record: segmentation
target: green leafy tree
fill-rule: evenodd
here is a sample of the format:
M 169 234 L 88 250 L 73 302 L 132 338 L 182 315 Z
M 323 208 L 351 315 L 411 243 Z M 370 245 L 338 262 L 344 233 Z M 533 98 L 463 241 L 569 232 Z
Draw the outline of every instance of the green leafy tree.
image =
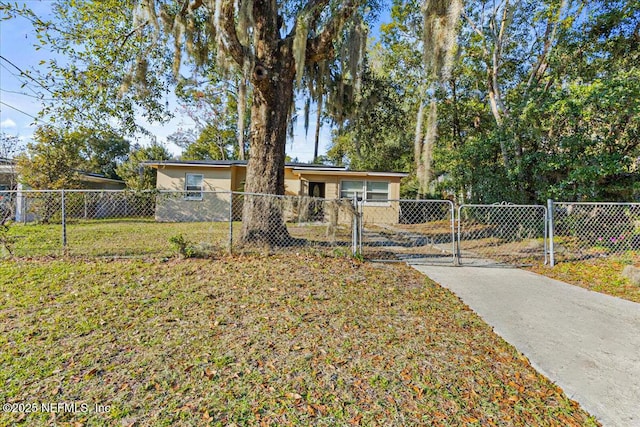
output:
M 124 2 L 118 1 L 58 0 L 53 6 L 54 21 L 46 22 L 33 19 L 44 43 L 68 57 L 70 62 L 64 66 L 54 61 L 49 64 L 53 80 L 58 83 L 52 90 L 58 102 L 43 113 L 61 107 L 60 118 L 73 121 L 91 119 L 106 123 L 113 117 L 118 118 L 123 128 L 135 129 L 135 115 L 138 106 L 153 121 L 165 119 L 164 98 L 168 84 L 179 78 L 182 69 L 191 65 L 198 71 L 214 63 L 242 74 L 251 87 L 251 139 L 245 191 L 256 193 L 284 194 L 284 153 L 296 85 L 318 81 L 308 69 L 330 69 L 321 65 L 339 56 L 343 61 L 350 57 L 349 64 L 355 64 L 367 37 L 352 37 L 362 34 L 363 22 L 359 17 L 378 8 L 376 0 L 322 0 L 270 2 L 245 0 L 163 1 Z M 244 202 L 242 235 L 245 241 L 286 243 L 288 236 L 281 214 L 263 199 L 253 198 Z M 9 5 L 10 13 L 30 14 L 28 10 L 17 10 Z M 341 50 L 335 50 L 337 40 L 343 41 Z M 361 44 L 356 48 L 348 49 L 354 40 Z
M 126 184 L 127 188 L 134 190 L 151 190 L 156 188 L 157 175 L 155 170 L 149 167 L 144 166 L 143 162 L 150 161 L 155 161 L 170 160 L 172 157 L 167 148 L 158 143 L 143 147 L 137 144 L 133 146 L 126 161 L 116 167 L 116 173 Z
M 235 75 L 231 77 L 231 81 L 225 80 L 219 75 L 214 75 L 210 78 L 201 80 L 183 79 L 178 85 L 176 90 L 182 109 L 195 123 L 195 132 L 180 130 L 176 133 L 176 143 L 184 149 L 183 158 L 195 160 L 216 159 L 225 159 L 229 158 L 247 160 L 247 151 L 248 131 L 250 123 L 250 117 L 247 112 L 248 90 L 244 77 Z M 192 149 L 188 146 L 192 144 L 196 144 Z
M 119 178 L 116 172 L 117 167 L 126 160 L 130 149 L 130 145 L 129 141 L 114 133 L 98 134 L 88 131 L 72 133 L 71 138 L 78 138 L 82 140 L 83 144 L 83 155 L 87 160 L 87 171 L 101 174 L 109 178 L 115 179 Z
M 411 167 L 412 158 L 411 145 L 411 135 L 405 131 L 410 125 L 410 118 L 402 108 L 403 88 L 387 77 L 382 76 L 365 66 L 365 70 L 361 78 L 361 89 L 360 94 L 353 106 L 347 122 L 335 136 L 332 145 L 327 154 L 327 159 L 334 164 L 348 164 L 350 168 L 358 170 L 373 170 L 380 171 L 387 170 L 408 171 Z
M 83 145 L 80 138 L 67 138 L 66 134 L 50 126 L 40 126 L 33 135 L 34 142 L 27 144 L 26 152 L 16 157 L 16 167 L 21 181 L 33 189 L 47 190 L 77 188 L 81 188 L 81 172 L 87 164 L 86 160 L 82 155 Z
M 545 89 L 536 94 L 538 102 L 527 105 L 522 115 L 526 122 L 538 124 L 528 129 L 520 128 L 519 132 L 528 142 L 530 148 L 524 157 L 530 174 L 541 177 L 537 190 L 538 198 L 551 197 L 578 200 L 637 200 L 639 193 L 637 160 L 640 155 L 640 82 L 640 49 L 640 6 L 637 2 L 615 1 L 611 2 L 593 2 L 585 7 L 583 20 L 567 30 L 566 37 L 550 59 L 552 81 Z

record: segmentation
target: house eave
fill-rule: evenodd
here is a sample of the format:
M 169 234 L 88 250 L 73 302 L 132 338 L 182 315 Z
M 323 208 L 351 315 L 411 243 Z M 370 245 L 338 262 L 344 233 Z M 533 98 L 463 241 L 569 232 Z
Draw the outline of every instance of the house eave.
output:
M 294 168 L 293 173 L 300 176 L 303 175 L 325 175 L 329 174 L 336 175 L 351 177 L 392 177 L 403 178 L 409 175 L 408 173 L 398 172 L 377 172 L 357 171 L 341 170 L 323 169 L 325 170 L 318 169 L 314 170 L 310 169 L 306 169 Z

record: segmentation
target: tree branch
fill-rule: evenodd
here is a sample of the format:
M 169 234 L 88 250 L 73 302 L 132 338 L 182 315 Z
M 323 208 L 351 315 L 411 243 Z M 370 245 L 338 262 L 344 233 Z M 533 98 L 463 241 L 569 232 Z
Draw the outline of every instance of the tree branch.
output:
M 303 16 L 310 15 L 311 19 L 309 21 L 311 25 L 315 25 L 325 7 L 329 4 L 329 0 L 312 0 L 307 3 L 297 15 L 292 29 L 287 36 L 287 38 L 293 38 L 297 27 L 298 19 Z
M 466 12 L 463 12 L 462 15 L 466 21 L 467 21 L 471 28 L 473 32 L 474 32 L 481 38 L 482 42 L 483 53 L 488 56 L 488 50 L 486 44 L 486 38 L 484 32 L 478 28 L 478 26 L 474 23 Z
M 342 10 L 334 14 L 331 19 L 319 35 L 309 40 L 307 46 L 306 59 L 312 62 L 316 62 L 330 58 L 333 54 L 333 48 L 332 44 L 335 37 L 342 29 L 345 23 L 355 12 L 359 2 L 355 0 L 347 0 L 343 6 Z M 318 3 L 322 2 L 324 0 L 319 0 Z
M 222 24 L 218 31 L 222 30 L 222 37 L 220 37 L 220 41 L 225 52 L 229 54 L 241 69 L 243 66 L 246 59 L 251 60 L 251 56 L 249 51 L 243 47 L 239 40 L 235 27 L 234 4 L 233 0 L 218 0 L 223 2 L 221 10 L 221 18 Z
M 137 27 L 132 30 L 123 37 L 121 38 L 123 39 L 121 43 L 120 44 L 120 48 L 122 48 L 126 43 L 130 37 L 143 28 L 149 24 L 149 21 L 145 21 Z

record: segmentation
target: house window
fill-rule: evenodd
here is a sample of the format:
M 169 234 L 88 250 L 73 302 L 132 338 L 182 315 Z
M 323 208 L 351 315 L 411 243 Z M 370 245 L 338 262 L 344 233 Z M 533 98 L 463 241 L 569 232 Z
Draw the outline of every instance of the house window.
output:
M 389 183 L 380 181 L 367 181 L 366 186 L 366 200 L 371 202 L 380 201 L 385 201 L 389 199 Z
M 364 198 L 368 202 L 386 202 L 389 198 L 389 183 L 385 181 L 341 181 L 341 187 L 340 198 L 348 198 L 352 199 L 355 195 L 360 199 Z
M 345 181 L 347 180 L 341 182 L 341 187 L 340 198 L 346 198 L 353 199 L 354 196 L 357 196 L 360 200 L 363 196 L 364 192 L 364 181 Z
M 186 174 L 185 187 L 185 199 L 190 200 L 202 200 L 203 196 L 203 174 Z

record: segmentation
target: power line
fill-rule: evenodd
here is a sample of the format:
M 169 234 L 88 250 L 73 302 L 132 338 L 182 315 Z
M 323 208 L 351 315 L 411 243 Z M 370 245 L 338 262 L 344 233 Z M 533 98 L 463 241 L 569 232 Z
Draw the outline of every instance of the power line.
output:
M 8 104 L 2 101 L 0 101 L 0 104 L 19 112 L 37 121 L 44 121 L 22 110 L 18 108 Z
M 12 90 L 4 89 L 0 88 L 0 91 L 8 93 L 11 93 L 20 95 L 37 99 L 45 101 L 52 101 L 55 99 L 51 98 L 45 98 L 39 95 L 34 95 L 23 92 Z
M 6 70 L 10 74 L 23 83 L 23 87 L 27 87 L 27 89 L 31 91 L 35 96 L 39 96 L 39 93 L 36 91 L 30 86 L 28 81 L 23 80 L 22 76 L 18 74 L 17 74 L 9 68 L 4 64 L 0 62 L 0 67 Z
M 34 96 L 23 93 L 21 95 L 30 96 L 45 101 L 54 101 L 56 96 L 54 92 L 32 76 L 25 72 L 11 61 L 0 54 L 0 59 L 6 62 L 18 71 L 21 75 L 17 75 L 5 65 L 0 63 L 0 67 L 5 69 L 24 84 L 29 90 L 35 94 Z M 34 82 L 55 97 L 46 99 L 40 96 L 41 95 L 29 86 L 29 82 L 21 79 L 23 76 Z M 36 120 L 54 127 L 59 127 L 37 118 L 25 112 L 3 102 L 1 103 Z M 82 111 L 77 111 L 81 118 L 89 119 Z M 63 99 L 62 104 L 68 104 Z M 4 88 L 0 90 L 10 92 Z
M 20 74 L 20 75 L 25 77 L 31 80 L 47 91 L 53 95 L 53 92 L 41 82 L 33 77 L 16 65 L 11 61 L 4 57 L 5 56 L 0 55 L 0 59 L 4 60 L 5 61 L 17 70 Z

